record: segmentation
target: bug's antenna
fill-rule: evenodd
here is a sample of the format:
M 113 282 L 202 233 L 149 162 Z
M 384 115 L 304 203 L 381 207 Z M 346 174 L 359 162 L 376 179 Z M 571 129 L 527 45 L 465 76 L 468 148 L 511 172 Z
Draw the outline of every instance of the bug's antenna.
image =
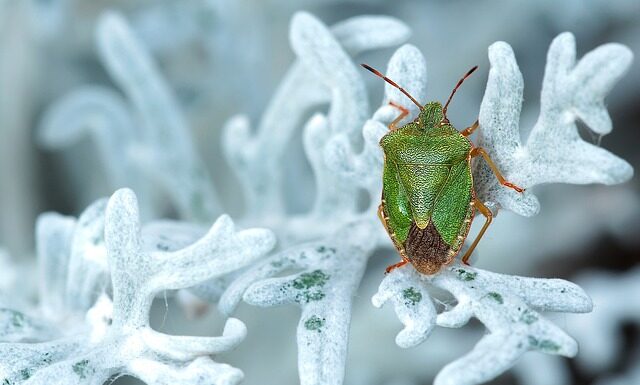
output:
M 458 89 L 462 84 L 466 78 L 468 78 L 476 69 L 477 71 L 478 66 L 475 66 L 469 70 L 458 82 L 457 84 L 452 91 L 443 109 L 443 122 L 448 122 L 448 119 L 446 115 L 448 106 L 450 103 L 454 95 Z
M 393 81 L 377 70 L 370 66 L 366 64 L 361 64 L 361 66 L 368 70 L 377 76 L 383 79 L 394 87 L 398 89 L 405 95 L 416 105 L 421 109 L 424 107 L 402 87 L 401 87 Z

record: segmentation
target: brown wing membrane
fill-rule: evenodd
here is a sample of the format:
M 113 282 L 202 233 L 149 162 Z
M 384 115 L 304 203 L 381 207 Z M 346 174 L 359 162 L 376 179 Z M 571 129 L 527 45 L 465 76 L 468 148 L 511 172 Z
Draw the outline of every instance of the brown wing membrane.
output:
M 410 261 L 419 272 L 425 274 L 434 274 L 439 271 L 442 266 L 449 262 L 449 254 L 450 246 L 442 238 L 431 221 L 425 229 L 421 229 L 413 222 L 409 230 L 408 236 L 404 244 L 406 253 Z

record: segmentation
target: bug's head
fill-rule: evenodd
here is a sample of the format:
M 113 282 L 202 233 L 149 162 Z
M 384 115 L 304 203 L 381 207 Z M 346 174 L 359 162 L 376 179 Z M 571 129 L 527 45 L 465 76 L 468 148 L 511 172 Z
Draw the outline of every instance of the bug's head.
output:
M 437 102 L 430 102 L 425 104 L 421 110 L 418 118 L 421 126 L 427 128 L 434 127 L 440 124 L 444 120 L 443 107 L 441 103 L 436 101 Z
M 423 106 L 412 96 L 408 92 L 386 76 L 372 67 L 366 64 L 362 64 L 360 65 L 402 92 L 406 96 L 417 106 L 420 108 L 419 120 L 423 127 L 427 128 L 434 127 L 437 125 L 449 124 L 449 121 L 447 117 L 447 109 L 454 95 L 465 79 L 469 77 L 479 66 L 475 66 L 468 71 L 457 83 L 444 106 L 438 102 L 430 102 Z

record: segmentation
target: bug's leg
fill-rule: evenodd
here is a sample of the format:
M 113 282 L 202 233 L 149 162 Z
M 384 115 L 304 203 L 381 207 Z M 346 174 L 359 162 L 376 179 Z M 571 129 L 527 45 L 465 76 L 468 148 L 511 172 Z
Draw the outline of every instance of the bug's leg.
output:
M 378 210 L 377 213 L 380 220 L 386 229 L 388 229 L 384 214 L 383 204 L 382 203 L 378 206 Z
M 479 125 L 479 121 L 477 119 L 472 125 L 466 128 L 460 132 L 462 136 L 466 136 L 465 137 L 470 135 L 477 129 Z
M 396 125 L 409 114 L 409 110 L 391 101 L 389 104 L 396 108 L 400 110 L 400 114 L 390 123 L 388 127 L 390 131 L 394 131 L 398 128 Z
M 469 265 L 468 260 L 482 237 L 491 223 L 493 218 L 493 214 L 482 202 L 475 198 L 472 203 L 479 212 L 485 216 L 486 220 L 483 226 L 475 239 L 471 245 L 462 258 L 462 262 L 467 265 Z
M 399 267 L 403 266 L 409 263 L 409 261 L 404 259 L 402 261 L 397 263 L 393 265 L 388 266 L 385 270 L 385 274 L 387 274 Z
M 395 269 L 409 263 L 408 259 L 405 252 L 398 246 L 394 234 L 390 232 L 387 223 L 383 208 L 383 204 L 378 205 L 378 216 L 386 230 L 390 235 L 395 246 L 399 254 L 402 259 L 402 261 L 393 265 L 388 266 L 385 271 L 385 275 L 389 273 Z
M 484 149 L 480 147 L 475 147 L 470 151 L 471 158 L 476 156 L 481 155 L 487 163 L 495 175 L 498 180 L 503 186 L 511 188 L 516 191 L 521 193 L 526 190 L 510 182 L 506 181 L 500 172 L 495 164 Z

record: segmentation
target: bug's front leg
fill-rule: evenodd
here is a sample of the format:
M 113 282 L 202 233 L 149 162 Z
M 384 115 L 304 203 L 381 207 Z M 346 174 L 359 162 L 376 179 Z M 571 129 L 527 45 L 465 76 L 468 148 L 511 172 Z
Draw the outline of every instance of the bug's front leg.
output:
M 491 223 L 493 218 L 493 214 L 490 209 L 485 206 L 482 202 L 475 198 L 472 202 L 473 206 L 482 214 L 485 216 L 486 220 L 483 226 L 473 242 L 462 258 L 462 262 L 467 265 L 469 265 L 468 260 L 482 237 Z
M 395 107 L 400 110 L 400 114 L 388 125 L 389 130 L 392 131 L 398 129 L 397 124 L 409 114 L 409 110 L 391 101 L 389 103 L 391 106 Z
M 498 180 L 503 186 L 511 188 L 516 191 L 520 193 L 524 192 L 525 189 L 505 180 L 505 179 L 500 172 L 495 164 L 484 149 L 480 147 L 476 147 L 471 150 L 470 155 L 472 158 L 481 155 L 487 163 L 495 175 Z

